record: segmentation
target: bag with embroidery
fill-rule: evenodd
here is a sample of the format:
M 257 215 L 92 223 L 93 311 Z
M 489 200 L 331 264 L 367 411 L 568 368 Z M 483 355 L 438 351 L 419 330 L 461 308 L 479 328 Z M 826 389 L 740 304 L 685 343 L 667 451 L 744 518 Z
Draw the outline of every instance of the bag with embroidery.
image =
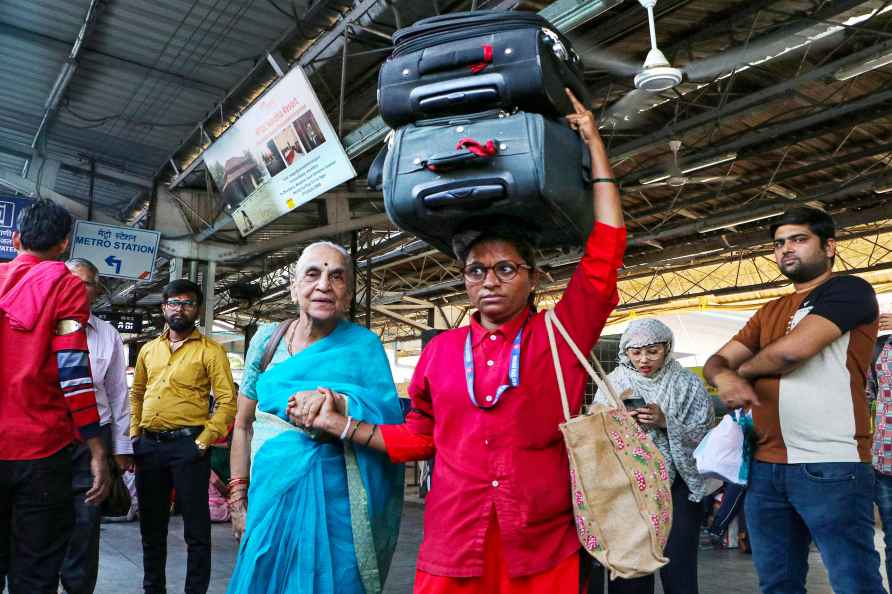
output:
M 653 573 L 669 561 L 663 553 L 672 524 L 672 505 L 671 488 L 666 461 L 648 435 L 627 412 L 599 363 L 595 360 L 596 372 L 572 340 L 553 311 L 547 311 L 545 320 L 566 422 L 560 425 L 569 456 L 571 479 L 571 494 L 577 531 L 581 542 L 586 551 L 608 569 L 611 577 L 633 578 Z M 607 396 L 612 406 L 597 405 L 585 414 L 571 418 L 568 400 L 560 363 L 554 328 L 558 331 L 597 385 Z

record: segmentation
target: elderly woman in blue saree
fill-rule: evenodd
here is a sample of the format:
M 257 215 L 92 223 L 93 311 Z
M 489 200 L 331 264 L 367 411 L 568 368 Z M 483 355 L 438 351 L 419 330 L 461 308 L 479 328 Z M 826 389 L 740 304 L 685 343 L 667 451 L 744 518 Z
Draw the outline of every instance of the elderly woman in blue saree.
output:
M 391 464 L 385 454 L 316 436 L 289 423 L 287 411 L 290 397 L 325 386 L 343 396 L 341 404 L 352 414 L 381 423 L 397 423 L 403 420 L 386 355 L 376 334 L 343 319 L 350 302 L 351 266 L 348 254 L 337 245 L 321 241 L 306 248 L 292 273 L 291 292 L 301 312 L 282 335 L 276 323 L 261 327 L 252 339 L 247 353 L 231 453 L 230 505 L 235 535 L 241 538 L 238 559 L 228 589 L 231 594 L 376 594 L 382 591 L 397 540 L 402 506 L 403 467 Z M 265 355 L 269 366 L 260 369 Z

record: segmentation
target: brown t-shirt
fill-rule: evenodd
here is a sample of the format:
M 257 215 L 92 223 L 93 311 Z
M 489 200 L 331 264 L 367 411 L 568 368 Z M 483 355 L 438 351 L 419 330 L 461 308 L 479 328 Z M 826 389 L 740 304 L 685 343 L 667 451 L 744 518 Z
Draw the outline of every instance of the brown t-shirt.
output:
M 865 378 L 870 364 L 878 326 L 878 307 L 873 287 L 858 276 L 835 276 L 807 293 L 788 295 L 763 305 L 734 339 L 755 353 L 787 334 L 807 315 L 820 315 L 838 326 L 842 335 L 796 369 L 782 376 L 760 378 L 753 384 L 762 404 L 752 408 L 758 442 L 755 459 L 769 463 L 871 462 L 871 442 L 868 405 L 865 395 Z

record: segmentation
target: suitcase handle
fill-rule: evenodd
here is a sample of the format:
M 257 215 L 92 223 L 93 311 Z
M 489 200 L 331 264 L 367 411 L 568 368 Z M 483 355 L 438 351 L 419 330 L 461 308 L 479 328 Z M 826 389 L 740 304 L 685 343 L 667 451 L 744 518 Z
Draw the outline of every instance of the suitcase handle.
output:
M 475 74 L 484 70 L 488 64 L 492 63 L 493 57 L 493 47 L 489 44 L 485 44 L 478 48 L 471 48 L 438 54 L 430 56 L 423 55 L 419 63 L 418 70 L 421 76 L 440 71 L 453 69 L 463 66 L 470 66 L 471 73 Z
M 468 113 L 480 112 L 480 108 L 498 104 L 503 97 L 507 96 L 505 80 L 501 74 L 494 72 L 480 75 L 468 75 L 418 86 L 409 93 L 412 110 L 426 114 L 434 114 L 443 112 Z
M 422 199 L 423 205 L 431 209 L 446 208 L 452 206 L 468 207 L 473 206 L 484 206 L 505 197 L 505 187 L 499 184 L 487 184 L 468 187 L 458 187 L 426 195 Z
M 421 162 L 421 166 L 433 172 L 442 172 L 482 164 L 488 161 L 498 153 L 494 139 L 490 139 L 483 144 L 471 138 L 461 138 L 456 145 L 456 152 L 465 148 L 465 152 L 457 152 L 436 154 Z
M 367 173 L 367 186 L 370 190 L 377 191 L 381 191 L 383 184 L 383 175 L 385 163 L 389 149 L 388 145 L 386 142 L 372 162 Z

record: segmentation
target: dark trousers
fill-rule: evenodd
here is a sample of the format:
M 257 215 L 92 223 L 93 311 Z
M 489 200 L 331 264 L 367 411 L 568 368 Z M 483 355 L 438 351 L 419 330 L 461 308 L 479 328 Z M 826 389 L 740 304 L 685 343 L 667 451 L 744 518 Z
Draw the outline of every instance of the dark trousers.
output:
M 688 500 L 690 490 L 679 475 L 672 484 L 673 512 L 673 524 L 665 550 L 665 555 L 671 561 L 660 570 L 661 583 L 665 594 L 699 594 L 697 571 L 697 563 L 700 527 L 703 520 L 704 512 L 702 504 Z M 630 579 L 617 579 L 609 583 L 608 594 L 653 594 L 655 586 L 655 577 L 651 575 Z M 597 564 L 593 569 L 590 581 L 589 594 L 604 594 L 604 568 Z
M 58 585 L 58 578 L 70 536 L 73 522 L 73 511 L 71 503 L 71 448 L 67 447 L 47 458 L 24 461 L 0 461 L 0 587 L 4 575 L 7 579 L 11 594 L 56 594 Z
M 92 486 L 93 476 L 91 469 L 91 453 L 87 444 L 81 443 L 74 447 L 72 454 L 72 478 L 74 525 L 72 536 L 68 546 L 61 572 L 61 581 L 64 591 L 68 594 L 90 594 L 94 592 L 98 574 L 101 506 L 85 503 L 85 495 Z M 106 446 L 107 451 L 111 451 L 111 438 L 110 427 L 103 426 L 99 435 Z
M 166 594 L 166 575 L 167 539 L 171 490 L 175 488 L 177 509 L 183 514 L 184 536 L 187 546 L 187 572 L 184 594 L 206 594 L 209 585 L 211 565 L 211 528 L 208 495 L 210 468 L 209 458 L 200 453 L 192 437 L 183 437 L 172 441 L 158 442 L 142 437 L 133 445 L 136 468 L 136 485 L 140 508 L 139 517 L 143 548 L 144 581 L 143 586 L 146 594 Z
M 730 482 L 725 482 L 724 487 L 724 491 L 720 507 L 714 517 L 712 526 L 707 531 L 714 536 L 720 538 L 724 537 L 726 531 L 733 520 L 743 509 L 743 504 L 746 492 L 746 486 L 737 484 Z

